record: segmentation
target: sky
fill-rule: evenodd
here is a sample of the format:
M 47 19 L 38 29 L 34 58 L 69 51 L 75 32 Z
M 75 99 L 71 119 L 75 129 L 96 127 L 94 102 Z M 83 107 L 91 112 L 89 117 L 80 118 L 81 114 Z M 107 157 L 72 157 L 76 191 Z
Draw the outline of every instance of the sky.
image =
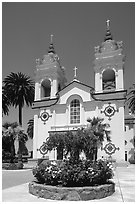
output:
M 77 74 L 78 78 L 81 82 L 94 87 L 94 73 L 93 69 L 94 51 L 94 47 L 100 45 L 104 40 L 106 29 L 106 20 L 110 18 L 110 29 L 114 40 L 119 41 L 123 41 L 123 53 L 125 54 L 126 58 L 124 70 L 124 88 L 128 90 L 135 81 L 135 3 L 133 2 L 38 2 L 3 2 L 2 5 L 2 79 L 12 72 L 21 72 L 28 75 L 34 80 L 34 73 L 36 64 L 35 62 L 36 58 L 41 58 L 47 53 L 50 41 L 50 35 L 53 34 L 53 39 L 55 50 L 60 59 L 61 65 L 66 68 L 66 75 L 68 83 L 73 80 L 74 72 L 73 70 L 76 65 L 78 68 Z M 23 126 L 26 130 L 28 120 L 33 118 L 34 112 L 32 109 L 25 106 L 23 110 Z M 3 116 L 3 122 L 8 121 L 13 122 L 18 121 L 18 109 L 11 108 L 8 116 Z

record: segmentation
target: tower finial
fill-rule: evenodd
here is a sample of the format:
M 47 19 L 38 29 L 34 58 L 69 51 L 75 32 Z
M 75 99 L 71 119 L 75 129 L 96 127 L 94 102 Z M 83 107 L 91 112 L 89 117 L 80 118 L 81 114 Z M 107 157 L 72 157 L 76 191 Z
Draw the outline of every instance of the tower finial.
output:
M 107 30 L 110 30 L 110 20 L 109 19 L 107 20 L 106 21 Z
M 53 44 L 53 34 L 50 35 L 51 39 L 50 40 L 50 44 Z
M 55 54 L 55 52 L 53 44 L 53 34 L 51 34 L 50 37 L 50 44 L 48 53 L 50 54 L 51 53 Z
M 111 40 L 112 40 L 112 36 L 110 30 L 110 20 L 108 18 L 106 21 L 106 33 L 104 41 Z

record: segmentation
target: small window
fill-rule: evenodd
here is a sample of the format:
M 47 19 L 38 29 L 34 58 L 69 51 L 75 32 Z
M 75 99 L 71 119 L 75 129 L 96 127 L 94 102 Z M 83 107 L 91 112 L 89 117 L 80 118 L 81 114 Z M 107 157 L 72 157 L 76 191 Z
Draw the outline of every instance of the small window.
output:
M 80 123 L 80 103 L 78 99 L 75 99 L 71 102 L 70 107 L 70 122 L 71 124 Z
M 127 161 L 127 151 L 125 151 L 125 161 Z

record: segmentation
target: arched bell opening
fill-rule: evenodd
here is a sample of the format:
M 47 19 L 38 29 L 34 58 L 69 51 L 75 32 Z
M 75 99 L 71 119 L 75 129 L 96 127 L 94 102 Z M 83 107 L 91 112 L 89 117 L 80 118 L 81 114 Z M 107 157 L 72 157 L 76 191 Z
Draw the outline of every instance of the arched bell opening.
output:
M 51 93 L 51 81 L 48 79 L 46 79 L 42 81 L 41 86 L 41 98 L 50 97 Z
M 108 69 L 104 71 L 102 77 L 102 84 L 103 90 L 109 90 L 117 88 L 116 87 L 115 72 L 113 69 Z

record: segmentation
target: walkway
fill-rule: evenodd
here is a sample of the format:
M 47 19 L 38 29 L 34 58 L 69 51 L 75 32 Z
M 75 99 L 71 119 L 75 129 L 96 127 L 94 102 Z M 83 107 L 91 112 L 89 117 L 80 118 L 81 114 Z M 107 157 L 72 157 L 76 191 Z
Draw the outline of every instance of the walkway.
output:
M 135 165 L 130 165 L 127 167 L 117 167 L 115 170 L 115 175 L 113 181 L 114 181 L 116 185 L 115 189 L 115 193 L 109 197 L 98 200 L 94 200 L 86 201 L 87 204 L 87 202 L 135 202 Z M 24 183 L 24 184 L 19 185 L 5 189 L 2 192 L 2 201 L 5 202 L 48 202 L 53 202 L 53 200 L 46 200 L 42 198 L 39 198 L 28 193 L 28 183 Z M 58 201 L 62 203 L 63 202 L 65 203 L 66 201 Z M 81 202 L 85 202 L 85 201 L 79 201 Z

